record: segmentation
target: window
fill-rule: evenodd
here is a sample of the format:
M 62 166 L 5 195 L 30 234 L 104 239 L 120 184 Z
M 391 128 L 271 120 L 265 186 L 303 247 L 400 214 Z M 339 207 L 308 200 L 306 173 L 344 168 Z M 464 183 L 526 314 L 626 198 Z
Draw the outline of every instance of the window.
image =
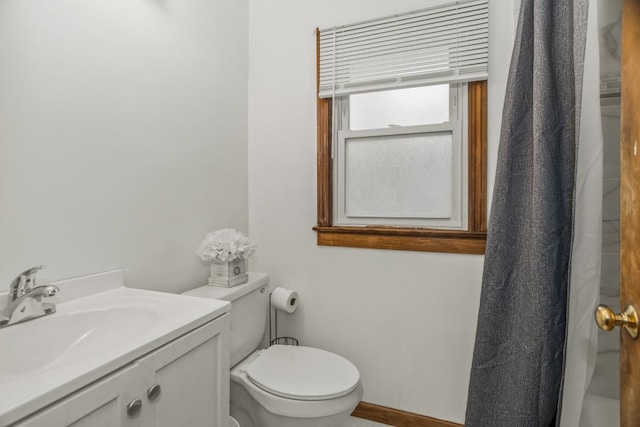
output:
M 464 85 L 439 85 L 397 89 L 344 96 L 337 99 L 337 144 L 334 143 L 333 160 L 333 183 L 334 225 L 370 225 L 417 226 L 450 229 L 466 229 L 466 218 L 462 214 L 464 204 L 466 165 L 463 161 L 466 140 L 463 136 L 463 117 L 467 111 L 458 100 L 464 96 Z
M 469 253 L 484 253 L 486 233 L 486 110 L 487 0 L 474 0 L 318 32 L 318 224 L 316 228 L 320 245 Z

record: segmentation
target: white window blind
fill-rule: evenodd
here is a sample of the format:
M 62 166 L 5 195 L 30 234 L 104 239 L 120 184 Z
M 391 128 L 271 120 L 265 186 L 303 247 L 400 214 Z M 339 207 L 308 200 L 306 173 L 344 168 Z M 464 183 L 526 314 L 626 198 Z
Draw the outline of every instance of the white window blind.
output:
M 320 35 L 320 97 L 327 97 L 410 86 L 483 80 L 487 78 L 488 62 L 488 0 L 462 1 L 376 20 L 321 30 Z

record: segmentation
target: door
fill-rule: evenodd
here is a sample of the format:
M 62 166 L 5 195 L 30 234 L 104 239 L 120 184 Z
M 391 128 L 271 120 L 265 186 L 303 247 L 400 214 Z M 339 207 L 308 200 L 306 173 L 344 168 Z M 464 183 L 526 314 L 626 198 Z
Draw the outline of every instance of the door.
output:
M 106 378 L 78 391 L 58 402 L 18 423 L 15 427 L 138 427 L 140 423 L 139 412 L 127 414 L 127 405 L 135 400 L 137 395 L 130 385 L 140 382 L 135 367 L 130 366 L 111 374 Z
M 229 316 L 226 315 L 177 339 L 140 359 L 136 366 L 144 373 L 144 419 L 141 427 L 175 427 L 179 426 L 222 427 L 228 426 L 229 408 L 229 363 L 227 335 Z
M 640 152 L 640 78 L 640 0 L 624 0 L 622 18 L 622 54 L 621 77 L 622 81 L 621 100 L 621 185 L 620 189 L 621 201 L 621 245 L 620 249 L 621 261 L 620 308 L 631 304 L 640 310 Z M 637 427 L 640 423 L 640 338 L 634 339 L 621 330 L 621 379 L 621 427 Z

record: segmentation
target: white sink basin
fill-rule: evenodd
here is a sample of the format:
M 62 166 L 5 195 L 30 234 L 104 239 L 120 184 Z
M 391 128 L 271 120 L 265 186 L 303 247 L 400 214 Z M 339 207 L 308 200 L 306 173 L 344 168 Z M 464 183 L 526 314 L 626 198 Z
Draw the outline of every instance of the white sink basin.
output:
M 93 276 L 99 278 L 98 282 L 115 282 L 109 286 L 99 286 L 100 292 L 86 296 L 86 287 L 68 286 L 69 294 L 75 294 L 77 298 L 64 302 L 66 286 L 60 282 L 56 313 L 0 329 L 0 396 L 0 425 L 7 425 L 28 414 L 31 408 L 44 406 L 132 361 L 137 358 L 195 328 L 228 312 L 230 304 L 226 302 L 127 288 L 122 286 L 120 271 Z M 81 296 L 77 299 L 78 289 L 82 289 Z
M 159 320 L 160 314 L 158 307 L 142 306 L 126 306 L 120 307 L 115 305 L 110 307 L 96 308 L 86 308 L 70 311 L 65 309 L 51 315 L 3 329 L 0 333 L 0 348 L 8 350 L 0 352 L 0 382 L 11 377 L 37 373 L 63 363 L 71 363 L 79 357 L 89 357 L 108 346 L 118 345 L 145 332 Z M 46 345 L 43 345 L 42 339 L 46 339 Z M 90 300 L 85 303 L 94 303 Z

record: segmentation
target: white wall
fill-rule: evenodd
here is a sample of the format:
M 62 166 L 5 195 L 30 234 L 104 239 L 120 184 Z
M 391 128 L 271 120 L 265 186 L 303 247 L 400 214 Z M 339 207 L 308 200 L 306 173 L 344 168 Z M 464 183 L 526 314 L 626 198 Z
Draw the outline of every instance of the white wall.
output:
M 479 300 L 483 256 L 323 247 L 316 246 L 316 236 L 312 229 L 316 221 L 316 172 L 315 27 L 323 28 L 436 5 L 434 0 L 405 0 L 392 2 L 381 0 L 327 0 L 320 2 L 303 2 L 295 0 L 250 1 L 249 70 L 249 231 L 260 247 L 251 265 L 253 270 L 268 271 L 274 284 L 294 288 L 300 291 L 300 308 L 295 314 L 280 322 L 282 332 L 300 338 L 304 344 L 332 350 L 352 360 L 360 369 L 365 389 L 364 401 L 463 423 Z M 513 3 L 506 0 L 492 0 L 490 6 L 489 158 L 489 183 L 493 182 L 504 92 L 514 32 Z
M 296 288 L 301 292 L 301 308 L 280 325 L 305 343 L 335 351 L 354 361 L 361 370 L 367 401 L 458 422 L 463 420 L 477 311 L 483 258 L 479 256 L 320 247 L 315 245 L 316 198 L 315 43 L 313 28 L 337 25 L 429 6 L 436 0 L 326 0 L 318 3 L 287 0 L 3 0 L 0 4 L 0 235 L 1 247 L 0 280 L 7 284 L 20 269 L 43 262 L 49 266 L 43 275 L 53 279 L 124 267 L 126 281 L 133 286 L 176 292 L 205 282 L 208 273 L 193 252 L 206 231 L 225 226 L 248 230 L 259 246 L 251 268 L 270 272 L 274 283 Z M 513 5 L 507 0 L 491 0 L 489 111 L 489 183 L 493 181 L 501 109 L 513 33 Z
M 0 4 L 0 234 L 2 260 L 0 264 L 0 291 L 23 268 L 42 263 L 49 267 L 41 274 L 51 280 L 124 267 L 126 281 L 133 286 L 176 292 L 206 282 L 208 268 L 193 255 L 204 233 L 224 226 L 247 230 L 247 126 L 248 0 L 3 0 Z

